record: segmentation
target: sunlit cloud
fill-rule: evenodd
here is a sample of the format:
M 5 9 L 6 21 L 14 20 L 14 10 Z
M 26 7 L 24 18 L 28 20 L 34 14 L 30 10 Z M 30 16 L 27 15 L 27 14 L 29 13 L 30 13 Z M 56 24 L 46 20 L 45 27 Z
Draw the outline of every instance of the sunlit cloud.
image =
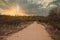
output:
M 41 8 L 46 8 L 50 3 L 54 1 L 55 0 L 39 0 L 36 2 L 34 3 L 38 5 L 39 4 L 43 5 L 44 6 Z
M 51 10 L 51 8 L 56 7 L 57 4 L 59 4 L 60 5 L 59 3 L 60 3 L 58 0 L 0 0 L 0 13 L 4 15 L 13 15 L 14 16 L 15 15 L 15 16 L 21 16 L 22 15 L 23 16 L 23 15 L 47 15 L 50 10 Z M 54 1 L 56 1 L 54 2 Z M 59 3 L 58 2 L 59 2 Z
M 23 10 L 18 8 L 18 7 L 13 6 L 8 9 L 0 10 L 0 13 L 2 13 L 2 15 L 6 15 L 17 16 L 28 16 L 28 14 Z

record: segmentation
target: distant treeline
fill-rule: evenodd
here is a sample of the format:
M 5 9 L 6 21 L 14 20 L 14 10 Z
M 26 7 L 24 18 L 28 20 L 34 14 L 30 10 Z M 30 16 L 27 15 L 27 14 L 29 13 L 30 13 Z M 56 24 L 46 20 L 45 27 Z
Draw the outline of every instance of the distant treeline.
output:
M 4 15 L 0 15 L 0 23 L 8 23 L 17 22 L 28 21 L 36 21 L 40 20 L 40 22 L 42 18 L 45 19 L 45 17 L 41 16 L 10 16 Z

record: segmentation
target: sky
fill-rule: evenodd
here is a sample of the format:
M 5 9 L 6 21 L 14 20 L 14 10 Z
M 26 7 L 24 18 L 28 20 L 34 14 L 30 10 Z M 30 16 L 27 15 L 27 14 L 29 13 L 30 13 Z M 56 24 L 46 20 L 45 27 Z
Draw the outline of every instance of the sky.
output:
M 60 6 L 60 0 L 0 0 L 0 13 L 3 15 L 9 15 L 16 16 L 14 15 L 19 16 L 24 16 L 27 15 L 25 16 L 33 15 L 46 16 L 47 16 L 49 12 L 53 7 Z

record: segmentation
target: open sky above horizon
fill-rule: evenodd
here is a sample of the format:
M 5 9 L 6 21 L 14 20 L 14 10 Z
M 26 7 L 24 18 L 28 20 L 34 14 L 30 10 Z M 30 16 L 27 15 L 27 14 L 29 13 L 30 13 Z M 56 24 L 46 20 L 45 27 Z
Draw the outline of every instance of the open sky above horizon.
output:
M 58 6 L 56 5 L 60 5 L 60 0 L 0 0 L 0 13 L 3 15 L 14 15 L 12 16 L 16 15 L 19 16 L 32 15 L 36 15 L 43 16 L 47 16 L 49 12 L 52 8 Z

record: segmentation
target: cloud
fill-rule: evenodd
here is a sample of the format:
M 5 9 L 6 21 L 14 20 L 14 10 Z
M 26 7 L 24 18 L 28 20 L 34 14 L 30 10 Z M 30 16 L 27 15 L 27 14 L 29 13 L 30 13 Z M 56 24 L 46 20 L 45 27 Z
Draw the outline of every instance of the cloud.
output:
M 15 6 L 19 5 L 19 7 L 23 9 L 26 13 L 30 15 L 34 14 L 35 16 L 35 14 L 38 15 L 47 15 L 49 11 L 52 7 L 54 7 L 58 4 L 60 4 L 60 0 L 0 0 L 0 11 L 1 9 L 5 10 L 3 9 L 8 9 L 13 6 L 17 7 Z

